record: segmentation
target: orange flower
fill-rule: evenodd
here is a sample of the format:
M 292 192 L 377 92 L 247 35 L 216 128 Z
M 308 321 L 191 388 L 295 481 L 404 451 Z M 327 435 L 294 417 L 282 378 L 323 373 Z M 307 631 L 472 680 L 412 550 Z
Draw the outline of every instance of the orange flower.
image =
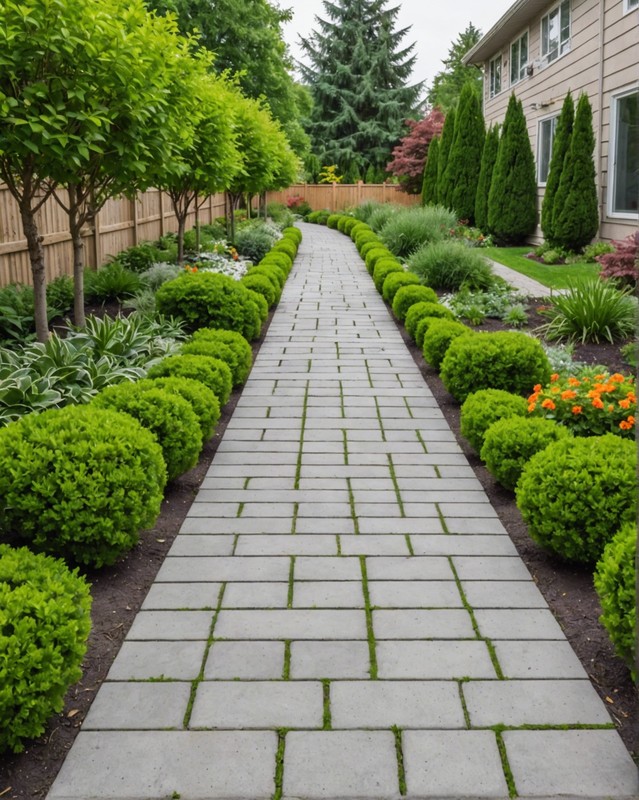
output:
M 608 411 L 611 412 L 614 410 L 614 406 L 613 404 L 609 404 L 608 407 Z
M 533 392 L 536 393 L 537 393 L 541 392 L 542 388 L 541 384 L 536 384 L 533 388 Z
M 619 428 L 623 430 L 629 430 L 632 426 L 627 422 L 622 420 L 619 424 Z
M 568 384 L 571 386 L 577 387 L 577 386 L 581 385 L 581 383 L 577 378 L 571 377 L 568 380 Z
M 577 397 L 577 392 L 573 390 L 565 390 L 565 391 L 561 393 L 561 399 L 565 401 L 570 400 L 571 400 Z
M 582 406 L 576 405 L 572 407 L 572 413 L 575 415 L 582 413 Z
M 631 427 L 632 426 L 635 424 L 635 418 L 633 415 L 629 415 L 627 418 L 627 421 Z
M 536 405 L 533 401 L 533 403 L 530 403 L 527 410 L 528 410 L 529 413 L 535 412 Z
M 630 400 L 626 398 L 619 401 L 619 406 L 624 409 L 628 409 L 630 406 Z
M 588 391 L 587 396 L 590 398 L 594 398 L 599 399 L 599 391 L 595 389 Z
M 553 382 L 557 381 L 559 378 L 559 374 L 557 373 L 552 373 L 550 377 L 550 381 Z
M 550 392 L 553 394 L 558 394 L 561 390 L 560 386 L 555 385 L 555 386 L 550 387 Z
M 625 381 L 625 377 L 621 374 L 620 373 L 616 373 L 609 377 L 610 382 L 622 383 Z
M 548 409 L 553 411 L 556 407 L 555 403 L 551 400 L 549 399 L 545 399 L 542 403 L 542 408 Z
M 594 408 L 601 409 L 605 406 L 604 405 L 600 398 L 598 396 L 592 399 L 592 405 Z
M 538 398 L 538 393 L 533 393 L 535 394 L 530 395 L 528 399 L 528 403 L 530 404 L 534 404 Z
M 630 403 L 636 403 L 636 396 L 634 392 L 630 391 L 629 391 L 626 396 Z
M 597 381 L 602 381 L 607 377 L 605 373 L 601 374 L 599 374 L 594 376 L 594 380 Z

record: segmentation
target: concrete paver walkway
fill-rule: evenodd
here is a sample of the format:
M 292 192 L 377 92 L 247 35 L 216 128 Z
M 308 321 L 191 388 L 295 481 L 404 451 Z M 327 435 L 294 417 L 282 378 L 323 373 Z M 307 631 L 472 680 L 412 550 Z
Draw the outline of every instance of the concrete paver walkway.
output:
M 349 239 L 325 228 L 303 225 L 304 241 L 268 335 L 200 492 L 49 795 L 50 800 L 104 798 L 208 800 L 215 798 L 507 798 L 517 792 L 521 797 L 628 798 L 639 795 L 636 769 L 593 688 L 477 481 Z

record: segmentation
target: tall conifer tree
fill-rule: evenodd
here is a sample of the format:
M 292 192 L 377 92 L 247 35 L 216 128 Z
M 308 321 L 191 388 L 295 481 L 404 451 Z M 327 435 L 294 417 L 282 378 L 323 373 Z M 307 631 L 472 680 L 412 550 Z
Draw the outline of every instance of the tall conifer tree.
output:
M 447 162 L 445 182 L 450 200 L 448 204 L 456 212 L 459 219 L 467 220 L 473 225 L 475 214 L 475 202 L 485 135 L 485 127 L 478 95 L 472 85 L 467 83 L 462 89 L 455 119 L 455 134 Z
M 599 225 L 598 203 L 595 167 L 593 157 L 595 142 L 592 124 L 592 111 L 587 94 L 582 94 L 578 100 L 570 146 L 566 154 L 553 209 L 552 233 L 554 243 L 566 249 L 576 251 L 588 244 L 597 233 Z
M 411 54 L 415 44 L 402 48 L 400 44 L 410 28 L 395 31 L 395 22 L 399 7 L 385 8 L 387 0 L 324 0 L 325 19 L 316 17 L 316 32 L 301 42 L 309 63 L 300 64 L 303 77 L 311 91 L 314 103 L 309 128 L 314 150 L 324 164 L 337 164 L 341 171 L 356 169 L 363 175 L 370 166 L 382 170 L 390 159 L 391 151 L 402 135 L 403 121 L 413 113 L 417 104 L 422 84 L 408 85 L 416 56 Z
M 499 125 L 492 126 L 487 133 L 483 149 L 476 195 L 475 202 L 475 225 L 483 231 L 487 233 L 488 227 L 488 198 L 496 160 L 499 144 Z
M 439 151 L 439 137 L 434 137 L 429 146 L 424 173 L 422 191 L 422 205 L 432 205 L 437 204 L 437 182 Z
M 565 157 L 570 145 L 574 121 L 574 102 L 569 91 L 564 101 L 560 115 L 558 119 L 552 146 L 552 152 L 541 212 L 541 225 L 545 240 L 552 244 L 554 240 L 552 227 L 554 204 L 563 168 Z
M 438 203 L 449 208 L 446 178 L 446 168 L 455 133 L 455 109 L 451 109 L 446 116 L 439 146 L 437 189 Z
M 535 229 L 537 220 L 536 199 L 536 184 L 535 165 L 522 104 L 513 93 L 510 98 L 505 117 L 489 194 L 488 209 L 488 228 L 500 241 L 510 244 L 522 243 Z

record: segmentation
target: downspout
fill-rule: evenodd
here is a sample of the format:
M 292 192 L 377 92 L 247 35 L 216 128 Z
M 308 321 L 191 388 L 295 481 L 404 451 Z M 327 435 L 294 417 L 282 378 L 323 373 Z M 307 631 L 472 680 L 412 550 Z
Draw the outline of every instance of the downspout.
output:
M 602 169 L 603 155 L 602 139 L 603 131 L 603 95 L 604 73 L 604 62 L 605 4 L 604 0 L 600 0 L 599 5 L 599 51 L 600 55 L 598 85 L 598 110 L 597 153 L 596 158 L 598 189 L 599 187 L 599 229 L 598 233 L 599 237 L 604 216 L 605 200 L 605 195 L 608 189 L 603 187 L 603 173 Z M 608 167 L 608 180 L 610 169 L 610 142 L 609 140 Z

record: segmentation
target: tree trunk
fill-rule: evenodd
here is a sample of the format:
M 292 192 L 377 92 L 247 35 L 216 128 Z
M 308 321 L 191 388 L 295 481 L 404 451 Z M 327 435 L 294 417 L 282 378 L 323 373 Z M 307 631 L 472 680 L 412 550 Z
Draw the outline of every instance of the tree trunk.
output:
M 37 341 L 44 343 L 49 337 L 46 292 L 46 278 L 43 242 L 43 238 L 39 233 L 34 213 L 27 198 L 20 205 L 20 212 L 24 234 L 27 242 L 34 288 L 34 304 L 35 310 L 34 317 Z
M 81 234 L 83 220 L 79 212 L 80 204 L 78 200 L 79 191 L 77 187 L 70 184 L 68 188 L 69 198 L 69 207 L 67 211 L 69 219 L 69 228 L 72 242 L 73 254 L 74 305 L 74 315 L 75 325 L 81 328 L 85 328 L 86 322 L 84 308 L 84 244 Z
M 184 259 L 184 238 L 186 222 L 186 213 L 176 213 L 178 224 L 178 229 L 177 233 L 178 239 L 178 265 L 183 267 Z

